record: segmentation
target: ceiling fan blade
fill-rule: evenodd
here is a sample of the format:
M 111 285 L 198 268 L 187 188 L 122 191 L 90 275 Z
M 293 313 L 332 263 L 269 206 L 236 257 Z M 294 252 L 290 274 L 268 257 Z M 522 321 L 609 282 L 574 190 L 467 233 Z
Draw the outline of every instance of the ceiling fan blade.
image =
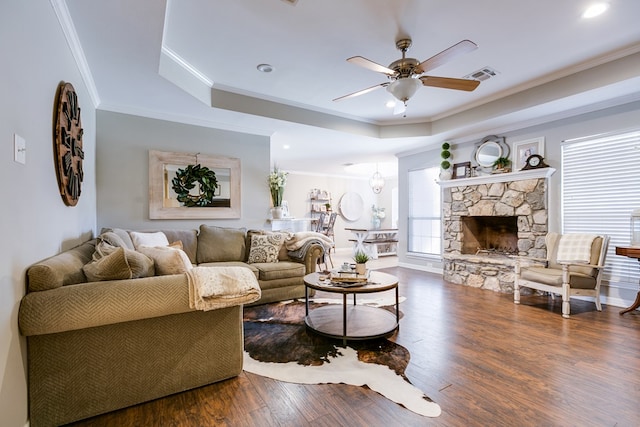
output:
M 477 80 L 452 78 L 431 76 L 421 76 L 420 79 L 425 87 L 427 86 L 466 91 L 472 91 L 476 89 L 481 82 Z
M 416 68 L 416 73 L 423 73 L 436 68 L 448 62 L 458 55 L 470 52 L 478 48 L 478 46 L 473 42 L 469 40 L 462 40 L 462 41 L 448 48 L 426 60 L 420 63 Z
M 385 86 L 389 85 L 389 82 L 385 82 L 356 92 L 349 94 L 333 99 L 333 101 L 340 101 L 349 98 L 365 94 L 381 87 L 385 87 Z
M 377 72 L 392 76 L 396 74 L 396 72 L 387 67 L 384 66 L 370 60 L 361 56 L 353 56 L 355 57 L 348 58 L 347 61 L 354 64 L 371 70 Z

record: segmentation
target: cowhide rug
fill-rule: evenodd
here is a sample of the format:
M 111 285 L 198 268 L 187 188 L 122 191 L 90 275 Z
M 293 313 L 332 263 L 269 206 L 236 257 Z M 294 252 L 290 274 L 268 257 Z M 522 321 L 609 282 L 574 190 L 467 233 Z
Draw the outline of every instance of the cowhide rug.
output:
M 342 340 L 327 338 L 308 330 L 304 324 L 305 306 L 303 301 L 288 301 L 244 308 L 244 332 L 245 338 L 244 371 L 286 382 L 305 384 L 341 383 L 359 386 L 366 386 L 393 401 L 416 413 L 429 417 L 438 417 L 441 412 L 441 408 L 422 392 L 409 382 L 404 373 L 410 357 L 407 349 L 386 339 L 359 341 L 349 341 L 346 348 L 342 347 Z M 316 299 L 312 304 L 319 305 L 327 302 Z

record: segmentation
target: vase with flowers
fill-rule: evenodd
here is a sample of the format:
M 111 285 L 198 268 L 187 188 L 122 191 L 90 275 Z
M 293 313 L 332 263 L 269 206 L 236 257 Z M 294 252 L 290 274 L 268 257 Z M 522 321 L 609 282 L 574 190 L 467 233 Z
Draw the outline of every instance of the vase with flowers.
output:
M 278 219 L 282 218 L 282 201 L 288 173 L 280 170 L 276 165 L 268 176 L 268 181 L 272 202 L 273 203 L 272 216 L 274 219 Z

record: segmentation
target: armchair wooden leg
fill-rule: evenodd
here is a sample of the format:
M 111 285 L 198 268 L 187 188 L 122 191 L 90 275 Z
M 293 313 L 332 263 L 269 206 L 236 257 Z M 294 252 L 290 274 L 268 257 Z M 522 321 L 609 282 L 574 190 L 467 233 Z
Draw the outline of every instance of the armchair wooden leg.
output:
M 568 285 L 564 284 L 563 283 L 562 292 L 562 317 L 567 318 L 571 317 L 570 316 L 570 302 L 569 289 Z
M 519 304 L 520 302 L 520 288 L 518 283 L 517 280 L 516 280 L 514 284 L 514 302 L 515 304 Z

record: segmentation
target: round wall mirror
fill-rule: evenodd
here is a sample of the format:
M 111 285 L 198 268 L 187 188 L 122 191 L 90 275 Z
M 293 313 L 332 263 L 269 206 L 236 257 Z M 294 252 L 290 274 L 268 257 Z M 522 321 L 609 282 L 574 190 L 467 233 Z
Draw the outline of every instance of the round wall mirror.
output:
M 476 148 L 473 157 L 477 165 L 484 170 L 492 168 L 496 160 L 501 157 L 509 157 L 509 147 L 506 143 L 504 137 L 500 137 L 493 135 L 484 138 Z
M 497 142 L 493 141 L 486 141 L 479 146 L 477 150 L 475 155 L 475 159 L 478 165 L 482 167 L 492 167 L 496 159 L 502 156 L 502 148 Z
M 362 198 L 359 193 L 353 192 L 346 192 L 341 198 L 339 204 L 340 212 L 343 218 L 348 221 L 355 221 L 359 219 L 362 215 L 364 210 L 364 202 Z

